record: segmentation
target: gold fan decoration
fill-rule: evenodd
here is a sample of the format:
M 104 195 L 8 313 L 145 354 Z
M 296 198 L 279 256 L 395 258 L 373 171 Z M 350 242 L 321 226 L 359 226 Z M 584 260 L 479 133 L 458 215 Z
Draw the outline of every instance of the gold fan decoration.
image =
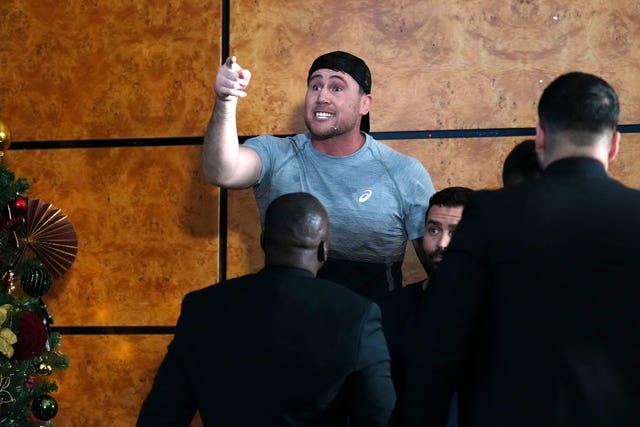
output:
M 21 257 L 27 249 L 33 251 L 45 268 L 56 278 L 60 276 L 70 268 L 76 257 L 78 245 L 76 232 L 68 217 L 59 209 L 38 199 L 31 199 L 27 198 L 25 220 L 24 226 L 17 230 L 20 246 Z

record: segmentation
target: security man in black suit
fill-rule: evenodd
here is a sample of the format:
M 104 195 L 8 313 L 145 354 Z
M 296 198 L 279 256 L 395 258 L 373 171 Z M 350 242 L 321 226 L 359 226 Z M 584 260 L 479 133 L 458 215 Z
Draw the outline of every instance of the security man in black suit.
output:
M 606 169 L 618 152 L 621 134 L 616 130 L 619 112 L 618 96 L 609 84 L 595 75 L 573 72 L 558 77 L 544 91 L 539 101 L 536 149 L 544 170 L 541 178 L 499 190 L 478 192 L 471 197 L 446 256 L 427 289 L 407 373 L 406 399 L 397 410 L 404 426 L 442 426 L 445 421 L 453 387 L 459 392 L 459 425 L 500 427 L 555 426 L 640 426 L 640 193 L 609 177 Z
M 327 257 L 329 220 L 326 210 L 316 198 L 306 193 L 290 193 L 275 199 L 267 209 L 262 240 L 266 266 L 260 272 L 234 279 L 190 293 L 184 299 L 175 334 L 139 415 L 137 427 L 189 426 L 197 410 L 205 426 L 226 427 L 315 426 L 386 427 L 395 401 L 395 394 L 390 376 L 389 355 L 382 329 L 380 312 L 377 305 L 342 286 L 314 276 Z

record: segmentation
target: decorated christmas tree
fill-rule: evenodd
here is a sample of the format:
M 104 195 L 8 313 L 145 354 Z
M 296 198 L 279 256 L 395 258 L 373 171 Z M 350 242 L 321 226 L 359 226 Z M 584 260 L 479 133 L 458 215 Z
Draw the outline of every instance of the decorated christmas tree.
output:
M 58 350 L 61 340 L 60 334 L 49 329 L 53 319 L 43 298 L 52 286 L 53 280 L 63 274 L 71 265 L 77 253 L 77 238 L 71 222 L 60 210 L 40 200 L 26 198 L 29 182 L 24 178 L 16 178 L 6 164 L 5 159 L 11 138 L 8 126 L 0 119 L 0 276 L 0 426 L 54 426 L 52 420 L 58 412 L 58 405 L 52 394 L 58 388 L 53 376 L 55 372 L 68 368 L 68 357 Z

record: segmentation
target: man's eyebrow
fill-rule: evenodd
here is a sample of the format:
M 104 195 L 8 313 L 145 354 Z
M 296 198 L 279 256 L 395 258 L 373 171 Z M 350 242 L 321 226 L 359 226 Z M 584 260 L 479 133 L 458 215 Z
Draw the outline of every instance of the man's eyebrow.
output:
M 442 227 L 442 223 L 434 220 L 432 219 L 428 219 L 427 222 L 427 224 L 432 224 Z
M 342 76 L 338 74 L 333 74 L 328 77 L 328 80 L 334 79 L 338 79 L 342 81 L 342 82 L 346 84 L 346 79 Z M 322 79 L 323 77 L 322 75 L 318 74 L 314 74 L 310 77 L 309 82 L 310 82 L 317 79 Z

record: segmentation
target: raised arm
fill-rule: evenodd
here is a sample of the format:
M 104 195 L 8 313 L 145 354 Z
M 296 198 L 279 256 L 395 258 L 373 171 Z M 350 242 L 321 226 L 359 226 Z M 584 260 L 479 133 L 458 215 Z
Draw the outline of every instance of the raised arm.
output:
M 205 135 L 202 153 L 202 161 L 204 177 L 210 183 L 227 188 L 246 188 L 254 184 L 259 178 L 261 171 L 261 160 L 254 150 L 240 146 L 237 133 L 236 116 L 238 98 L 247 96 L 245 90 L 251 78 L 251 73 L 237 64 L 236 58 L 232 56 L 219 68 L 214 87 L 216 98 L 214 109 Z

